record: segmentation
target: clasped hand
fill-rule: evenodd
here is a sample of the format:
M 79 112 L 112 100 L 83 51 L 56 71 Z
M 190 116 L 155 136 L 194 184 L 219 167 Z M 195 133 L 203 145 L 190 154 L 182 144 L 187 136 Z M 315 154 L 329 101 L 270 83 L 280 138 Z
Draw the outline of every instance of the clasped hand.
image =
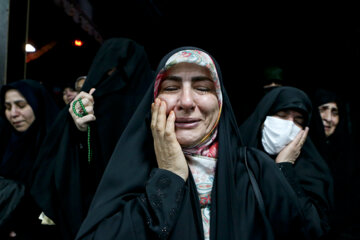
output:
M 77 128 L 81 131 L 86 131 L 88 126 L 89 122 L 97 120 L 94 114 L 94 100 L 92 95 L 96 89 L 92 88 L 89 92 L 89 93 L 84 92 L 80 92 L 74 99 L 70 104 L 69 108 L 69 112 L 72 117 Z M 81 99 L 83 106 L 84 106 L 87 113 L 85 116 L 80 117 L 75 114 L 73 110 L 73 103 L 79 99 Z M 78 101 L 75 106 L 76 111 L 78 112 L 82 112 L 81 106 L 80 105 Z

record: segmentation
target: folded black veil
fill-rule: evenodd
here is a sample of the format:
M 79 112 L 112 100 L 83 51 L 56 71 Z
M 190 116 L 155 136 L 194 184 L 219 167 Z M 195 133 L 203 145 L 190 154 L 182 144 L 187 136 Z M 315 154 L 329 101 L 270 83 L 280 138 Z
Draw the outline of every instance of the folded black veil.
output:
M 155 156 L 152 136 L 150 128 L 151 104 L 154 100 L 153 85 L 147 92 L 118 142 L 94 197 L 88 213 L 77 235 L 78 240 L 91 239 L 204 239 L 199 200 L 195 184 L 191 174 L 186 182 L 174 173 L 158 168 Z M 233 111 L 223 84 L 219 67 L 213 58 L 219 77 L 223 98 L 223 106 L 218 129 L 219 152 L 214 183 L 211 198 L 211 210 L 210 239 L 294 239 L 298 236 L 306 238 L 317 236 L 320 230 L 318 218 L 314 215 L 310 224 L 303 216 L 303 203 L 299 202 L 294 191 L 273 161 L 263 153 L 257 150 L 249 148 L 246 155 L 249 165 L 257 180 L 263 197 L 266 212 L 260 212 L 258 204 L 244 163 L 239 132 Z M 162 69 L 169 58 L 175 53 L 182 50 L 197 50 L 206 52 L 200 49 L 192 47 L 183 47 L 172 51 L 163 58 L 158 67 L 157 73 Z

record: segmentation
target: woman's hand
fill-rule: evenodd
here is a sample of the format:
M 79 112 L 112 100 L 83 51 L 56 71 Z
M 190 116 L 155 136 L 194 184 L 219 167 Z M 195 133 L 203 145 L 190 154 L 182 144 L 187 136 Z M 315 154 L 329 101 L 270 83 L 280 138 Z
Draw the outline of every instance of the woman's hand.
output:
M 309 129 L 310 128 L 306 127 L 305 130 L 301 130 L 297 135 L 293 141 L 288 144 L 285 148 L 280 151 L 275 160 L 276 163 L 289 162 L 291 162 L 293 165 L 300 154 L 301 150 L 301 149 L 307 137 Z
M 74 99 L 71 103 L 69 108 L 69 112 L 72 117 L 77 128 L 81 131 L 86 131 L 88 126 L 88 123 L 96 120 L 96 118 L 94 114 L 94 110 L 93 108 L 94 104 L 94 100 L 92 94 L 94 93 L 95 89 L 96 88 L 92 88 L 89 92 L 89 93 L 84 92 L 80 92 Z M 73 103 L 79 99 L 80 99 L 80 97 L 87 113 L 87 115 L 80 117 L 75 114 L 73 110 Z M 79 102 L 77 102 L 75 106 L 75 108 L 78 113 L 82 113 L 83 111 L 81 107 Z
M 152 112 L 151 127 L 154 143 L 155 152 L 159 168 L 168 170 L 180 176 L 186 181 L 188 177 L 188 166 L 180 145 L 177 140 L 175 132 L 175 113 L 172 111 L 170 111 L 169 115 L 166 119 L 166 108 L 167 110 L 166 102 L 157 98 L 151 107 Z

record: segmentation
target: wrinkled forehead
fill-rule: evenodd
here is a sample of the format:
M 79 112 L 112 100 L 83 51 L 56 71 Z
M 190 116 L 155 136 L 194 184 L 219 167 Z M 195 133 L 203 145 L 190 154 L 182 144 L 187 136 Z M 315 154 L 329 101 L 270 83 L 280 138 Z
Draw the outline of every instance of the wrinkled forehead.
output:
M 212 58 L 206 53 L 202 51 L 198 50 L 182 50 L 177 52 L 170 57 L 166 62 L 163 68 L 159 72 L 156 78 L 154 89 L 154 97 L 156 98 L 158 91 L 159 86 L 165 75 L 166 71 L 175 65 L 181 63 L 191 63 L 196 64 L 200 66 L 205 67 L 209 70 L 213 81 L 215 86 L 216 92 L 219 102 L 222 102 L 222 96 L 218 73 L 214 62 Z

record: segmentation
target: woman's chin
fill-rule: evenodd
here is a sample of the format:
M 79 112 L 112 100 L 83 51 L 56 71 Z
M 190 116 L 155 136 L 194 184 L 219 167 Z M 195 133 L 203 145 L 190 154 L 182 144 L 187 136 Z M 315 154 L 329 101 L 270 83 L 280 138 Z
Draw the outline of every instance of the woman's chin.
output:
M 184 148 L 194 146 L 197 142 L 197 140 L 191 139 L 181 138 L 177 138 L 178 141 L 181 146 L 182 147 L 186 147 Z

